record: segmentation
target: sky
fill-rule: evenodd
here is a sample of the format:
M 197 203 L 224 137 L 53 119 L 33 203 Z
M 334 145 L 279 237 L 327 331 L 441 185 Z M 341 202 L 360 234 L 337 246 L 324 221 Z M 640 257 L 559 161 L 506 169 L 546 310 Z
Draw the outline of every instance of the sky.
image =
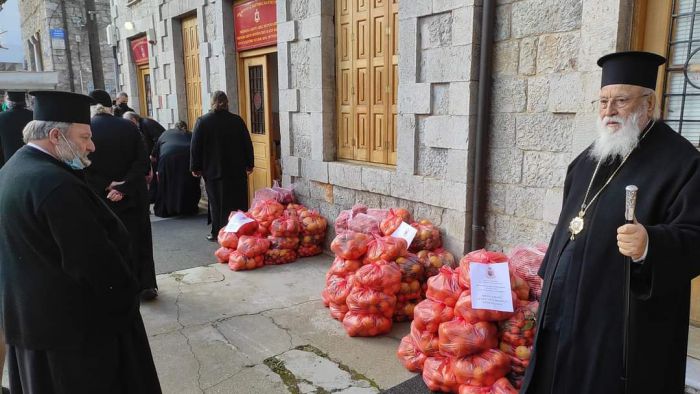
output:
M 24 59 L 24 54 L 22 45 L 20 25 L 20 17 L 18 5 L 18 0 L 8 0 L 0 11 L 0 31 L 8 31 L 0 36 L 0 42 L 9 49 L 0 49 L 0 62 L 4 62 L 23 63 Z

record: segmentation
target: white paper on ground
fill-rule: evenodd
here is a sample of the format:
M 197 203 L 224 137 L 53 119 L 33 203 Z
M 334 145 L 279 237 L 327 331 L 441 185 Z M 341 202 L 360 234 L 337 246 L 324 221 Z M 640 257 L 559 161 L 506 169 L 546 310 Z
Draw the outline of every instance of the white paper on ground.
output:
M 391 234 L 392 237 L 405 239 L 408 245 L 410 246 L 414 238 L 417 233 L 417 229 L 411 226 L 404 222 L 402 222 L 395 232 Z
M 508 263 L 499 263 L 489 264 L 470 262 L 471 297 L 472 301 L 472 308 L 477 309 L 483 309 L 507 312 L 514 312 Z
M 241 212 L 236 212 L 230 219 L 228 223 L 225 228 L 225 232 L 237 232 L 244 224 L 249 223 L 254 221 L 254 219 L 248 217 Z

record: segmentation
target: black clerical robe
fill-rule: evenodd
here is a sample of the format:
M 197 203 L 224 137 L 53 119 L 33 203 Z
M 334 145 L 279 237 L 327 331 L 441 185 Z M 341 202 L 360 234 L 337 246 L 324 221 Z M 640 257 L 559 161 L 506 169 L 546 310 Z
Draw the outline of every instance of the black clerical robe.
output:
M 0 317 L 8 348 L 8 364 L 11 393 L 160 393 L 159 384 L 139 309 L 138 294 L 139 286 L 130 268 L 132 256 L 129 235 L 122 223 L 85 182 L 80 171 L 73 171 L 68 166 L 36 148 L 26 146 L 18 150 L 0 171 Z
M 14 108 L 0 113 L 0 169 L 6 161 L 10 159 L 15 152 L 24 145 L 23 138 L 23 129 L 33 119 L 33 112 L 25 108 Z
M 700 273 L 700 210 L 696 204 L 700 192 L 700 155 L 696 148 L 662 122 L 657 121 L 618 173 L 585 214 L 585 228 L 571 244 L 568 224 L 578 213 L 597 162 L 588 156 L 588 150 L 579 155 L 569 166 L 565 183 L 563 208 L 540 271 L 544 284 L 538 320 L 539 327 L 531 362 L 524 381 L 522 393 L 621 393 L 624 305 L 623 299 L 625 258 L 618 252 L 615 229 L 624 224 L 625 186 L 633 184 L 639 187 L 636 216 L 649 234 L 648 255 L 641 265 L 633 263 L 630 332 L 630 374 L 628 378 L 629 394 L 683 393 L 689 316 L 690 280 Z M 617 165 L 613 163 L 602 169 L 591 190 L 590 199 Z M 549 380 L 551 384 L 544 388 L 542 383 Z
M 195 214 L 198 210 L 198 203 L 201 196 L 200 179 L 193 176 L 189 170 L 190 147 L 192 135 L 181 130 L 173 129 L 164 132 L 155 144 L 152 155 L 156 162 L 157 181 L 158 185 L 154 208 L 155 215 L 164 217 Z
M 254 167 L 253 148 L 250 136 L 245 123 L 242 118 L 226 110 L 211 111 L 198 119 L 194 128 L 191 149 L 191 160 L 190 165 L 191 171 L 200 171 L 205 180 L 205 185 L 208 197 L 210 217 L 212 224 L 212 235 L 216 237 L 220 228 L 225 225 L 230 212 L 237 210 L 247 211 L 248 207 L 248 177 L 246 171 Z

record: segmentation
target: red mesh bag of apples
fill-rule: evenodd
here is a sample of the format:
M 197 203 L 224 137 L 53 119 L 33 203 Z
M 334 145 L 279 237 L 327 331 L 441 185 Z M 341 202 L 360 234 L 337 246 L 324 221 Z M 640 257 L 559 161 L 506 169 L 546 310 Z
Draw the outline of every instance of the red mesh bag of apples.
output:
M 541 294 L 541 290 L 543 281 L 537 274 L 539 270 L 547 249 L 547 245 L 542 245 L 537 247 L 525 246 L 516 246 L 511 252 L 509 258 L 511 267 L 516 274 L 525 280 L 530 287 L 533 299 L 538 300 Z
M 216 256 L 218 262 L 223 264 L 224 263 L 228 263 L 230 256 L 231 253 L 235 251 L 234 249 L 230 249 L 225 247 L 221 247 L 215 251 L 215 258 Z
M 449 306 L 455 306 L 457 300 L 462 292 L 462 289 L 459 284 L 458 275 L 452 268 L 442 266 L 439 274 L 428 279 L 427 286 L 426 297 L 431 300 L 441 302 Z
M 471 252 L 462 258 L 459 263 L 460 269 L 460 273 L 459 277 L 460 283 L 464 288 L 470 288 L 470 263 L 494 264 L 495 263 L 508 263 L 508 258 L 502 253 L 489 251 L 483 249 Z M 511 289 L 516 292 L 518 299 L 528 300 L 530 291 L 528 283 L 517 275 L 513 273 L 511 266 L 509 264 Z
M 299 237 L 293 236 L 289 237 L 277 236 L 268 236 L 267 238 L 270 242 L 270 249 L 289 249 L 293 250 L 297 248 L 299 244 Z
M 504 377 L 499 379 L 491 386 L 484 387 L 480 386 L 460 385 L 459 390 L 459 394 L 518 394 L 518 390 L 513 387 L 507 378 Z
M 432 391 L 453 393 L 458 391 L 459 385 L 456 378 L 451 359 L 448 357 L 441 357 L 428 357 L 423 364 L 423 379 L 427 387 Z
M 407 252 L 407 244 L 406 240 L 389 236 L 381 237 L 376 236 L 369 241 L 367 253 L 365 259 L 370 262 L 375 262 L 381 260 L 390 261 L 394 261 L 399 257 L 404 256 Z
M 228 264 L 230 269 L 234 271 L 248 270 L 252 270 L 264 266 L 264 255 L 259 255 L 252 257 L 248 257 L 237 251 L 231 253 Z
M 497 380 L 506 376 L 510 369 L 510 358 L 504 353 L 495 349 L 490 349 L 481 353 L 461 358 L 454 359 L 453 366 L 453 371 L 459 383 L 474 386 L 492 386 Z
M 415 252 L 422 250 L 434 250 L 441 247 L 442 243 L 439 229 L 428 220 L 423 220 L 411 224 L 417 231 L 417 232 L 409 248 L 410 251 Z
M 236 215 L 240 216 L 244 216 L 252 220 L 241 225 L 235 233 L 239 237 L 243 235 L 253 235 L 258 229 L 258 224 L 256 220 L 250 215 L 244 212 L 240 211 L 234 211 L 229 214 L 228 220 L 230 221 Z M 219 243 L 221 242 L 219 239 Z
M 439 351 L 443 355 L 459 358 L 481 352 L 498 346 L 498 329 L 494 323 L 486 322 L 469 323 L 462 319 L 458 318 L 444 323 L 439 326 Z
M 401 272 L 398 266 L 393 262 L 388 262 L 382 260 L 367 264 L 357 270 L 353 277 L 353 285 L 360 286 L 371 289 L 384 292 L 388 294 L 395 294 L 400 290 L 401 282 Z
M 368 245 L 370 238 L 367 234 L 350 231 L 345 231 L 345 232 L 338 234 L 331 244 L 331 249 L 339 258 L 354 260 L 361 258 L 367 251 Z
M 352 217 L 348 222 L 348 229 L 352 231 L 375 235 L 380 236 L 382 235 L 379 227 L 380 221 L 375 217 L 364 213 L 360 213 Z
M 514 312 L 508 312 L 484 309 L 473 309 L 472 304 L 471 295 L 469 290 L 465 290 L 459 297 L 454 309 L 455 315 L 461 317 L 468 322 L 473 323 L 484 321 L 496 322 L 497 321 L 506 320 L 513 316 Z M 517 300 L 517 295 L 513 292 L 511 292 L 514 305 Z
M 411 372 L 418 372 L 422 371 L 424 362 L 428 357 L 418 349 L 410 335 L 407 336 L 403 337 L 397 351 L 397 356 L 402 364 Z
M 390 236 L 398 229 L 402 222 L 408 223 L 412 223 L 413 221 L 411 214 L 407 210 L 402 208 L 396 209 L 390 209 L 388 214 L 386 218 L 380 222 L 380 229 L 382 233 L 386 236 Z
M 297 259 L 297 252 L 293 249 L 269 249 L 265 252 L 264 263 L 266 265 L 276 265 L 287 264 L 293 262 Z
M 265 238 L 253 236 L 241 236 L 239 239 L 237 251 L 247 257 L 253 257 L 266 254 L 264 253 L 269 249 L 270 245 L 270 241 Z
M 393 315 L 397 301 L 396 296 L 368 288 L 360 287 L 354 287 L 347 297 L 346 301 L 349 311 L 360 314 L 380 314 L 386 317 L 391 318 Z
M 323 296 L 329 300 L 327 301 L 337 304 L 346 304 L 346 299 L 352 289 L 352 286 L 348 278 L 332 275 L 327 279 L 326 284 L 324 291 L 325 296 Z
M 229 232 L 225 231 L 225 227 L 220 229 L 217 239 L 219 244 L 223 247 L 236 250 L 238 242 L 238 235 L 234 232 Z
M 352 275 L 362 266 L 362 262 L 359 260 L 348 260 L 336 257 L 328 271 L 326 276 L 327 278 L 333 275 L 344 277 L 349 277 L 347 276 Z
M 359 313 L 349 311 L 343 319 L 343 326 L 350 337 L 361 336 L 366 337 L 385 334 L 391 331 L 392 325 L 391 317 L 387 317 L 381 314 Z
M 437 275 L 441 266 L 446 266 L 452 268 L 457 268 L 458 265 L 453 255 L 449 252 L 439 248 L 433 251 L 421 250 L 416 254 L 424 267 L 425 274 L 427 278 Z
M 302 245 L 297 249 L 297 253 L 299 257 L 308 257 L 318 255 L 324 252 L 322 246 L 313 244 L 311 245 Z
M 325 237 L 325 233 L 327 228 L 327 220 L 317 212 L 312 210 L 306 210 L 299 213 L 299 218 L 301 226 L 301 233 L 305 235 L 323 235 L 321 243 Z
M 298 236 L 301 227 L 298 218 L 295 214 L 289 213 L 289 211 L 284 211 L 285 213 L 281 216 L 273 220 L 270 226 L 269 230 L 271 235 L 277 237 L 294 237 Z
M 415 321 L 411 323 L 411 328 L 410 335 L 416 345 L 420 351 L 428 356 L 438 355 L 439 349 L 439 337 L 437 332 L 423 331 L 416 328 Z
M 413 325 L 419 330 L 433 333 L 437 333 L 440 325 L 442 323 L 451 321 L 454 317 L 454 312 L 453 308 L 448 306 L 443 303 L 428 299 L 420 302 L 414 310 L 414 314 Z

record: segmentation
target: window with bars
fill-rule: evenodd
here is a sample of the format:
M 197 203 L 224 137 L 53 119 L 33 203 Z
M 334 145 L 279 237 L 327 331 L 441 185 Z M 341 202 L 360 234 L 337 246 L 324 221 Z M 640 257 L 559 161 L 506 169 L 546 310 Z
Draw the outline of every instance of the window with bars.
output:
M 671 22 L 666 56 L 668 60 L 665 73 L 663 93 L 663 118 L 669 125 L 696 146 L 700 148 L 700 11 L 698 7 L 699 0 L 673 0 L 671 11 Z

